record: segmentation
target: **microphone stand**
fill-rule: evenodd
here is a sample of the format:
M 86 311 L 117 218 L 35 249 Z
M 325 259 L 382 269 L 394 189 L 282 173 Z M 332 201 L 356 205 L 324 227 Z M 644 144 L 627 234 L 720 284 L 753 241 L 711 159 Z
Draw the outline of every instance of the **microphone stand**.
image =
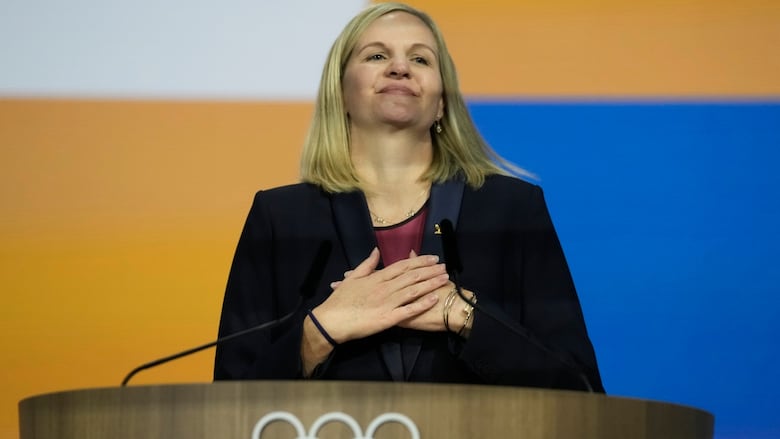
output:
M 279 319 L 268 322 L 237 332 L 217 339 L 211 342 L 162 358 L 140 365 L 127 374 L 121 383 L 121 387 L 125 387 L 133 376 L 142 371 L 198 352 L 256 331 L 260 331 L 283 323 L 288 320 L 297 313 L 303 301 L 301 300 L 299 304 L 295 307 L 295 310 Z

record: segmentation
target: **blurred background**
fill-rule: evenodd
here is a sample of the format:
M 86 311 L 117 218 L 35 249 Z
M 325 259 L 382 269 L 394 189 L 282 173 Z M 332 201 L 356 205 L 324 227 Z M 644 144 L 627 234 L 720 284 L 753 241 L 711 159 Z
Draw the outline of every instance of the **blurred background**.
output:
M 255 190 L 297 181 L 297 162 L 326 52 L 339 31 L 368 1 L 189 1 L 5 0 L 0 7 L 0 286 L 0 438 L 18 438 L 17 401 L 31 395 L 78 388 L 116 386 L 130 369 L 142 363 L 215 338 L 223 291 L 236 242 Z M 473 115 L 485 138 L 506 158 L 538 175 L 571 267 L 608 393 L 697 406 L 716 415 L 716 438 L 780 438 L 777 407 L 780 324 L 779 284 L 780 212 L 780 3 L 773 0 L 502 1 L 421 0 L 410 3 L 432 14 L 444 32 Z M 132 384 L 210 382 L 213 350 L 139 374 Z

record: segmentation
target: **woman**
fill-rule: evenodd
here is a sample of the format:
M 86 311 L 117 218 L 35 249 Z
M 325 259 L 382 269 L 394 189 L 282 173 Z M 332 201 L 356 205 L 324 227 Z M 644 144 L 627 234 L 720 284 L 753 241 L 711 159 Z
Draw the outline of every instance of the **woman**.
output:
M 350 22 L 333 45 L 323 72 L 313 120 L 302 156 L 302 183 L 257 193 L 236 251 L 227 287 L 220 326 L 220 336 L 279 318 L 295 309 L 302 294 L 307 299 L 300 311 L 281 326 L 221 345 L 216 354 L 215 379 L 317 378 L 324 379 L 489 383 L 603 391 L 592 346 L 588 338 L 576 293 L 539 187 L 510 176 L 497 163 L 509 168 L 482 140 L 471 121 L 457 85 L 455 70 L 439 30 L 427 15 L 405 5 L 386 3 L 369 7 Z M 463 294 L 500 319 L 488 318 L 459 297 L 439 257 L 442 252 L 438 223 L 444 218 L 454 221 L 461 254 Z M 511 327 L 519 326 L 553 350 L 541 349 Z M 322 246 L 333 248 L 322 261 Z

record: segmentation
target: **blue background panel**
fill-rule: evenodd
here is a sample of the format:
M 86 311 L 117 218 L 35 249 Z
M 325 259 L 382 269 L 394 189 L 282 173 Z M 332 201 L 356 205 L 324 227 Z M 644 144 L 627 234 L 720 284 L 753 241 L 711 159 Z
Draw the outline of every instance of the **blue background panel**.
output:
M 778 341 L 780 337 L 780 257 L 780 195 L 780 102 L 602 102 L 473 102 L 469 103 L 472 114 L 483 135 L 502 156 L 538 176 L 574 276 L 608 393 L 689 404 L 716 414 L 716 438 L 780 438 L 780 417 L 775 414 L 780 390 Z

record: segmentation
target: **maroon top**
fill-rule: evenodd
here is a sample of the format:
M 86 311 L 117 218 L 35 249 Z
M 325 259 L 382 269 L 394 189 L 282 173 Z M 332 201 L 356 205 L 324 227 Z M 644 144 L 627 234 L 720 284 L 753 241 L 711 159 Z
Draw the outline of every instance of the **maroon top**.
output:
M 381 257 L 384 266 L 388 266 L 397 261 L 408 258 L 411 250 L 413 250 L 419 255 L 420 251 L 428 209 L 426 203 L 419 211 L 409 218 L 400 223 L 384 227 L 374 227 L 376 238 Z

